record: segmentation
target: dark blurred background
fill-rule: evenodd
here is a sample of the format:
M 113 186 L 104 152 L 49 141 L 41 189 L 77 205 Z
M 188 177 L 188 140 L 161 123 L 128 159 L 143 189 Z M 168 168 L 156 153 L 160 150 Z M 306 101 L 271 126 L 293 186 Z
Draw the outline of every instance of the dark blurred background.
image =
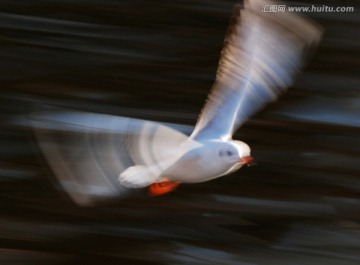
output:
M 356 11 L 348 13 L 313 13 L 307 14 L 324 27 L 324 36 L 317 53 L 287 94 L 246 123 L 235 137 L 249 143 L 259 165 L 243 169 L 227 177 L 202 184 L 184 185 L 165 197 L 149 198 L 142 190 L 125 199 L 94 207 L 82 208 L 73 204 L 57 185 L 37 146 L 30 128 L 16 125 L 15 121 L 45 104 L 60 107 L 189 125 L 194 125 L 214 79 L 218 60 L 234 0 L 162 0 L 156 1 L 134 0 L 22 0 L 12 1 L 0 0 L 0 207 L 0 264 L 202 264 L 237 264 L 241 265 L 264 264 L 360 264 L 360 167 L 359 163 L 360 121 L 359 55 L 360 33 L 359 1 L 288 1 L 295 6 L 309 5 L 354 6 Z

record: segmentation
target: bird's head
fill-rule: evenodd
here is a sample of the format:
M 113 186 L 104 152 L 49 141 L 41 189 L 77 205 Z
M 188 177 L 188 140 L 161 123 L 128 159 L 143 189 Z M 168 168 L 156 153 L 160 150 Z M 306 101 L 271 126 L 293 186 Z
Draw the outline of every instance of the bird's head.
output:
M 220 150 L 219 151 L 219 156 L 229 164 L 231 165 L 235 165 L 239 166 L 237 168 L 244 165 L 248 165 L 252 163 L 253 159 L 250 154 L 251 152 L 250 148 L 246 143 L 239 141 L 232 140 L 221 146 Z

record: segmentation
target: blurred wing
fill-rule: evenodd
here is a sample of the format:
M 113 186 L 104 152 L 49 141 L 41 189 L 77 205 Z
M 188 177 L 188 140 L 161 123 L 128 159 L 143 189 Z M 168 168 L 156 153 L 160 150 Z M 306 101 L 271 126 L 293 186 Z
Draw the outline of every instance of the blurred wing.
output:
M 32 124 L 40 147 L 46 159 L 62 187 L 78 205 L 89 205 L 112 198 L 122 197 L 129 191 L 118 182 L 118 175 L 131 165 L 149 165 L 159 162 L 162 153 L 175 148 L 188 137 L 185 134 L 158 123 L 109 115 L 80 112 L 58 112 L 56 113 L 34 114 L 32 118 Z
M 282 3 L 265 0 L 249 0 L 244 2 L 244 10 L 237 6 L 224 45 L 218 67 L 216 80 L 203 110 L 200 116 L 191 138 L 198 140 L 216 138 L 229 139 L 236 130 L 252 115 L 268 103 L 275 100 L 292 83 L 294 74 L 298 73 L 305 60 L 304 59 L 311 49 L 315 47 L 321 36 L 321 30 L 310 21 L 293 13 L 283 12 L 266 12 L 269 6 L 286 7 Z

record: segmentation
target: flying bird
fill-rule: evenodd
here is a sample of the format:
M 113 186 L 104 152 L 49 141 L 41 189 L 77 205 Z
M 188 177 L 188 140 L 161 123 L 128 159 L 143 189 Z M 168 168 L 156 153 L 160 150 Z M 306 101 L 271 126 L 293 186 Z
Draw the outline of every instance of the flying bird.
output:
M 32 115 L 32 124 L 41 149 L 63 188 L 75 202 L 81 205 L 88 205 L 108 198 L 122 196 L 134 188 L 148 187 L 149 194 L 155 196 L 164 194 L 173 190 L 181 183 L 199 183 L 230 174 L 244 166 L 252 163 L 251 150 L 248 144 L 231 138 L 235 132 L 255 113 L 267 104 L 276 100 L 292 83 L 295 75 L 299 72 L 321 38 L 321 29 L 308 19 L 298 14 L 287 12 L 266 12 L 263 6 L 278 5 L 286 6 L 282 3 L 266 0 L 245 0 L 243 5 L 236 5 L 234 11 L 221 54 L 215 81 L 204 107 L 192 132 L 188 136 L 189 127 L 110 115 L 73 111 L 55 111 Z

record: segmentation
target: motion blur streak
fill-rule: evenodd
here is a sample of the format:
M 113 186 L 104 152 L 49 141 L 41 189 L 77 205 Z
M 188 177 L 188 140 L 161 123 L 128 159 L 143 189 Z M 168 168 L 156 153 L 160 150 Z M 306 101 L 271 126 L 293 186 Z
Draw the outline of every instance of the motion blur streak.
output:
M 0 59 L 0 118 L 0 179 L 1 183 L 0 204 L 0 264 L 221 264 L 328 264 L 360 264 L 360 218 L 359 115 L 359 29 L 358 1 L 347 1 L 346 5 L 355 7 L 355 13 L 307 13 L 326 29 L 320 47 L 310 64 L 285 96 L 249 121 L 236 136 L 251 144 L 258 165 L 216 181 L 181 187 L 168 197 L 152 198 L 141 192 L 131 194 L 129 198 L 93 208 L 76 208 L 61 192 L 38 149 L 31 130 L 22 118 L 44 104 L 59 107 L 166 122 L 182 127 L 193 125 L 212 84 L 234 0 L 127 1 L 103 0 L 54 0 L 14 1 L 0 0 L 1 12 Z M 294 6 L 329 5 L 329 1 L 286 1 Z M 331 1 L 331 6 L 344 6 L 343 1 Z

